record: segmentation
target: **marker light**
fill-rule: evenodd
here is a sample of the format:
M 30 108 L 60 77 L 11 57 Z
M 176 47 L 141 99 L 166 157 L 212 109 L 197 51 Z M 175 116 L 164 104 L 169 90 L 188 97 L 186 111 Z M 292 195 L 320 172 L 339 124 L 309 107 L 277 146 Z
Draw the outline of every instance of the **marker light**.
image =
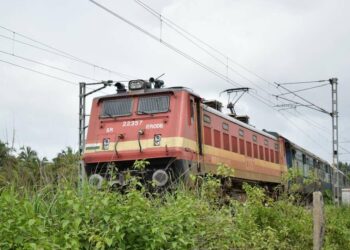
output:
M 160 146 L 161 140 L 161 135 L 160 134 L 156 134 L 155 136 L 154 134 L 154 146 Z
M 102 144 L 103 150 L 108 150 L 109 149 L 110 139 L 108 138 L 104 138 L 103 141 L 103 146 Z

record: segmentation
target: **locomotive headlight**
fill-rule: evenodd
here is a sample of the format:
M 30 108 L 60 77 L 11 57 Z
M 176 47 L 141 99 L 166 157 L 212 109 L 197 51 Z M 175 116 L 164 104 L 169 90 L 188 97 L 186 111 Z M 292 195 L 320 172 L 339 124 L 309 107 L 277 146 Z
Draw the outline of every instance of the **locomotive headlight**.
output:
M 136 90 L 143 89 L 144 87 L 145 82 L 142 80 L 131 80 L 133 81 L 129 81 L 129 90 Z
M 155 136 L 154 134 L 154 146 L 160 146 L 161 140 L 161 135 L 160 134 L 156 134 Z
M 109 149 L 110 139 L 108 138 L 104 138 L 103 141 L 103 145 L 102 146 L 103 150 L 108 150 Z

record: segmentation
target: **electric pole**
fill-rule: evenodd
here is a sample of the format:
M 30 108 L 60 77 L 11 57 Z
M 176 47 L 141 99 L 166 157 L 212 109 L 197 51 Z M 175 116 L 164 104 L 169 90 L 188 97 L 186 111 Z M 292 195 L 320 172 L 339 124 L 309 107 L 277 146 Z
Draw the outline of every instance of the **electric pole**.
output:
M 107 80 L 109 81 L 105 81 L 94 83 L 90 83 L 80 82 L 79 85 L 79 154 L 81 157 L 83 153 L 85 148 L 86 132 L 86 116 L 88 116 L 86 113 L 86 97 L 105 88 L 109 86 L 112 86 L 113 81 L 111 80 Z M 79 166 L 79 183 L 83 183 L 85 175 L 85 167 L 84 162 L 80 159 Z M 91 85 L 102 85 L 102 86 L 87 93 L 86 92 L 86 86 L 90 86 Z
M 338 132 L 338 90 L 337 92 L 338 79 L 336 78 L 332 78 L 329 80 L 331 85 L 332 91 L 332 111 L 331 115 L 332 119 L 332 140 L 333 146 L 332 144 L 333 152 L 333 164 L 335 172 L 334 191 L 334 198 L 338 205 L 340 204 L 340 193 L 339 178 L 339 174 L 338 170 L 339 164 L 338 143 L 339 143 Z
M 338 78 L 332 78 L 328 80 L 311 81 L 305 82 L 283 83 L 275 83 L 278 88 L 280 87 L 287 92 L 274 96 L 288 102 L 289 103 L 275 106 L 280 107 L 290 107 L 295 108 L 300 107 L 304 107 L 324 113 L 331 116 L 332 120 L 332 157 L 333 159 L 332 164 L 333 174 L 331 178 L 333 197 L 334 202 L 338 205 L 340 204 L 340 199 L 341 195 L 340 191 L 339 172 L 339 152 L 338 148 L 339 144 L 338 125 Z M 293 84 L 298 84 L 322 82 L 330 82 L 331 88 L 332 111 L 330 112 L 319 106 L 309 101 L 305 98 L 295 93 L 316 88 L 322 87 L 329 84 L 322 84 L 318 86 L 296 90 L 297 91 L 292 91 L 282 85 Z M 292 95 L 298 98 L 302 101 L 297 101 L 284 97 L 282 97 L 286 95 Z

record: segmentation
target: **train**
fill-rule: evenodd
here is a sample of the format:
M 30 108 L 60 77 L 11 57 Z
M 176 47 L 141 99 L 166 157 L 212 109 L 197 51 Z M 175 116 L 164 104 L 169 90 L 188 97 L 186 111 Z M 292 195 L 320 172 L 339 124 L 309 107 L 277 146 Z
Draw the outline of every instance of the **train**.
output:
M 94 180 L 99 182 L 109 178 L 108 169 L 112 166 L 117 170 L 118 176 L 117 181 L 120 186 L 125 184 L 125 172 L 131 169 L 136 160 L 144 159 L 149 162 L 143 172 L 142 177 L 153 182 L 157 187 L 164 187 L 177 180 L 186 180 L 191 174 L 203 176 L 209 173 L 216 173 L 219 164 L 224 164 L 234 170 L 233 187 L 239 190 L 244 182 L 260 185 L 270 190 L 282 183 L 283 175 L 292 169 L 298 168 L 306 180 L 312 171 L 317 177 L 318 185 L 313 185 L 314 189 L 333 191 L 348 184 L 348 181 L 343 173 L 339 172 L 341 182 L 336 185 L 336 171 L 329 163 L 278 133 L 265 130 L 260 130 L 249 124 L 249 117 L 222 113 L 222 103 L 214 100 L 210 102 L 186 87 L 164 87 L 164 82 L 160 80 L 151 78 L 150 80 L 130 80 L 126 86 L 120 82 L 116 83 L 117 90 L 115 94 L 99 96 L 93 99 L 92 104 L 83 155 L 84 171 L 90 181 Z

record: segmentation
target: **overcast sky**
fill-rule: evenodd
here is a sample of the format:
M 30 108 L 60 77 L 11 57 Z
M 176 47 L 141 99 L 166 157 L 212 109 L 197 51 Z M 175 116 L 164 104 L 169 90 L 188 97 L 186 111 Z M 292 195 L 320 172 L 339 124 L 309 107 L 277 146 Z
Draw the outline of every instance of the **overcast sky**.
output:
M 350 1 L 312 0 L 308 1 L 248 0 L 177 0 L 144 0 L 147 4 L 175 23 L 201 39 L 230 58 L 229 69 L 196 47 L 154 16 L 149 13 L 134 1 L 110 0 L 97 0 L 102 4 L 158 37 L 193 57 L 243 86 L 252 88 L 251 94 L 243 97 L 237 105 L 238 114 L 248 114 L 251 118 L 251 124 L 258 128 L 276 131 L 325 159 L 331 160 L 331 120 L 330 116 L 303 108 L 279 112 L 256 99 L 257 95 L 270 102 L 277 103 L 271 95 L 280 92 L 274 86 L 260 79 L 257 75 L 271 83 L 329 79 L 336 76 L 339 80 L 340 141 L 350 141 L 350 75 L 349 71 L 350 59 Z M 0 28 L 0 35 L 16 39 L 37 46 L 42 46 L 18 35 L 23 34 L 99 66 L 121 73 L 120 75 L 42 51 L 0 36 L 0 141 L 10 141 L 15 130 L 15 147 L 27 145 L 38 151 L 41 156 L 53 157 L 68 145 L 77 150 L 78 130 L 78 86 L 22 69 L 1 61 L 6 61 L 77 83 L 91 80 L 66 73 L 15 57 L 6 53 L 13 54 L 80 74 L 93 79 L 104 80 L 108 79 L 121 80 L 136 78 L 146 79 L 165 73 L 164 79 L 167 86 L 184 86 L 189 87 L 206 99 L 220 99 L 225 105 L 228 99 L 218 93 L 233 86 L 123 22 L 86 0 L 67 1 L 59 0 L 14 0 L 10 1 L 0 0 L 0 25 L 19 33 L 13 33 Z M 303 97 L 330 111 L 330 85 L 322 88 L 302 92 Z M 340 160 L 350 161 L 350 154 L 340 154 Z M 289 86 L 293 89 L 315 86 L 309 85 Z M 225 63 L 227 58 L 210 51 Z M 350 143 L 343 143 L 342 147 L 350 151 Z M 254 74 L 245 71 L 238 65 L 242 65 Z M 111 93 L 114 89 L 105 91 Z M 341 148 L 340 153 L 346 153 Z

